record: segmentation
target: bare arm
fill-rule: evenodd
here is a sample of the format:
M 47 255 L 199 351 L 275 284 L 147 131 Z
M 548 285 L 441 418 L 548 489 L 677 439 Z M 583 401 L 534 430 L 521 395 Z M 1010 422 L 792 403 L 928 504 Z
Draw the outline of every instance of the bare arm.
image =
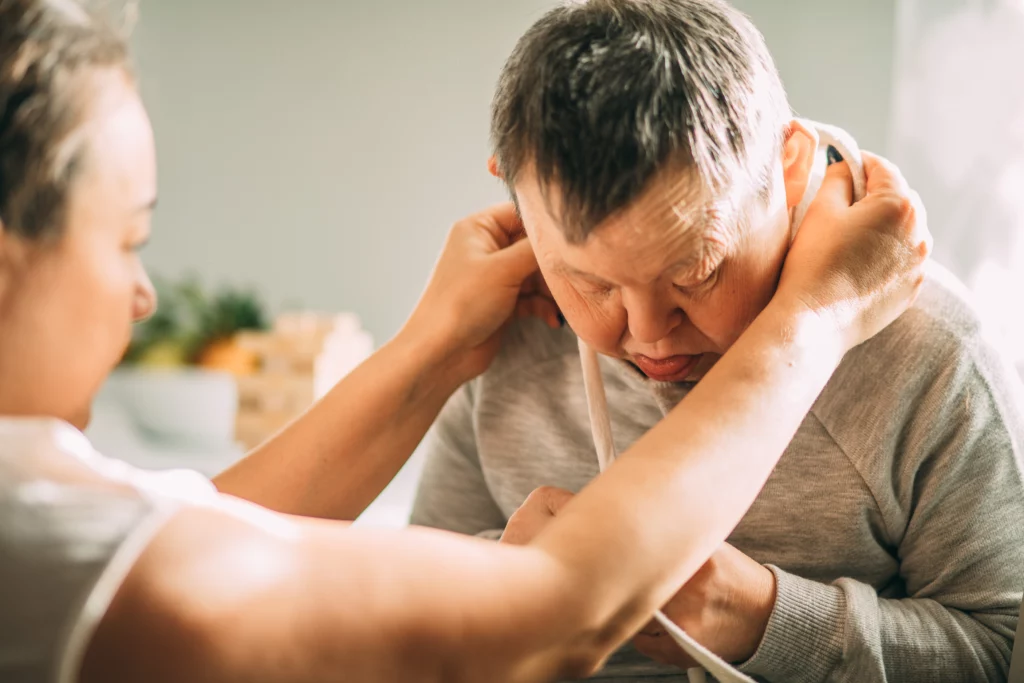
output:
M 219 510 L 190 510 L 179 515 L 151 545 L 126 582 L 91 647 L 82 681 L 286 681 L 545 680 L 586 673 L 647 620 L 723 541 L 756 493 L 842 354 L 842 344 L 833 328 L 813 315 L 769 309 L 681 406 L 568 505 L 534 545 L 516 549 L 424 529 L 383 534 L 326 522 L 290 520 L 284 534 Z M 657 521 L 681 518 L 701 520 L 692 526 Z
M 369 505 L 405 463 L 452 393 L 462 384 L 485 369 L 499 349 L 501 327 L 515 311 L 536 315 L 557 326 L 557 309 L 542 297 L 522 294 L 522 284 L 538 267 L 526 240 L 513 243 L 522 228 L 514 207 L 508 202 L 456 223 L 430 282 L 413 315 L 398 336 L 349 375 L 305 415 L 214 480 L 220 491 L 290 514 L 352 521 Z
M 821 213 L 822 230 L 805 225 L 791 256 L 801 269 L 786 268 L 777 297 L 683 403 L 568 505 L 532 545 L 511 548 L 422 529 L 382 534 L 325 522 L 288 520 L 285 527 L 250 522 L 219 510 L 186 510 L 161 532 L 128 577 L 90 647 L 82 677 L 84 683 L 130 681 L 387 681 L 444 680 L 535 681 L 586 673 L 633 633 L 704 563 L 748 507 L 846 349 L 877 332 L 907 306 L 917 290 L 927 239 L 913 233 L 913 214 L 891 196 L 866 208 Z M 692 526 L 668 523 L 681 518 L 693 520 Z
M 459 382 L 445 368 L 442 349 L 399 335 L 357 368 L 302 417 L 214 480 L 219 490 L 285 513 L 343 520 L 354 520 L 378 495 L 408 459 Z

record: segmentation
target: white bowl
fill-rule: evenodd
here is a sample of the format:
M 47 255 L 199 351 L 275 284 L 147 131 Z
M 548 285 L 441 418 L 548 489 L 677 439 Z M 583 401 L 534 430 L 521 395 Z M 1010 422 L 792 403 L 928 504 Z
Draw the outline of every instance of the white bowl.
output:
M 112 374 L 104 391 L 106 395 L 120 403 L 140 431 L 149 436 L 165 443 L 209 447 L 219 447 L 233 444 L 238 403 L 238 391 L 235 379 L 231 374 L 190 368 L 181 370 L 145 369 L 119 369 Z

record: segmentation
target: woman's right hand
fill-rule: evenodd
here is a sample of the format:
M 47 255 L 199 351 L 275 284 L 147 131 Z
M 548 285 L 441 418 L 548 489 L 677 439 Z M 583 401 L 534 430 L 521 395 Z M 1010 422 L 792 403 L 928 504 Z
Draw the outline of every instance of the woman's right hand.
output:
M 867 197 L 852 205 L 852 182 L 848 165 L 842 162 L 831 166 L 787 256 L 775 300 L 811 311 L 832 321 L 841 333 L 847 350 L 874 336 L 901 315 L 916 299 L 924 280 L 924 265 L 931 250 L 932 240 L 919 196 L 908 185 L 898 168 L 886 160 L 865 151 L 863 156 L 867 179 Z
M 538 266 L 515 206 L 509 201 L 465 218 L 454 225 L 422 298 L 405 326 L 405 333 L 418 340 L 433 339 L 432 345 L 440 348 L 453 377 L 460 384 L 483 372 L 499 351 L 502 328 L 514 317 L 534 316 L 542 319 L 551 327 L 559 327 L 558 308 L 536 282 Z

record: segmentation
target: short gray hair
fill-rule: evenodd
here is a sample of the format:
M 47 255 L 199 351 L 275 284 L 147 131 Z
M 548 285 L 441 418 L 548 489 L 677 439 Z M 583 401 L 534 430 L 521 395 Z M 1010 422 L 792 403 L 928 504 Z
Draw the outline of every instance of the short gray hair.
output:
M 721 0 L 576 0 L 549 11 L 519 41 L 502 71 L 492 109 L 492 139 L 500 170 L 511 189 L 525 166 L 532 164 L 544 193 L 552 182 L 559 184 L 564 236 L 572 242 L 583 242 L 598 224 L 636 199 L 662 170 L 689 171 L 716 196 L 739 182 L 748 182 L 763 196 L 770 190 L 773 164 L 779 157 L 790 110 L 780 78 L 763 39 L 747 17 Z

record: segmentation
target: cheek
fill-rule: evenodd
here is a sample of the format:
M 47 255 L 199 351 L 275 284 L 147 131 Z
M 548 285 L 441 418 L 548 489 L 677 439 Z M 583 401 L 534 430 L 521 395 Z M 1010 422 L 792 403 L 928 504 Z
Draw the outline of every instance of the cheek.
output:
M 723 274 L 723 278 L 710 297 L 687 311 L 692 322 L 699 329 L 723 352 L 733 344 L 754 319 L 768 304 L 775 292 L 782 266 L 789 243 L 787 236 L 772 232 L 769 239 L 750 239 L 738 257 L 731 260 L 728 268 Z
M 68 247 L 47 254 L 34 262 L 28 275 L 22 280 L 4 319 L 7 330 L 0 330 L 0 338 L 9 354 L 0 360 L 0 375 L 14 378 L 19 404 L 37 414 L 59 417 L 83 427 L 90 403 L 111 369 L 119 360 L 130 337 L 130 288 L 125 264 L 82 250 Z M 18 338 L 13 341 L 2 333 L 13 329 Z
M 580 291 L 567 279 L 554 276 L 545 276 L 553 296 L 568 324 L 576 334 L 596 350 L 611 355 L 616 354 L 625 329 L 626 317 L 624 310 L 614 294 L 607 297 L 601 297 Z
M 730 283 L 724 281 L 713 294 L 698 304 L 688 306 L 686 311 L 690 321 L 713 345 L 715 353 L 724 353 L 738 338 L 763 307 L 757 305 L 757 297 L 749 287 L 734 286 Z
M 88 329 L 94 359 L 110 367 L 120 359 L 131 336 L 137 276 L 136 257 L 119 249 L 107 251 L 84 263 L 79 283 L 78 319 L 82 327 Z

